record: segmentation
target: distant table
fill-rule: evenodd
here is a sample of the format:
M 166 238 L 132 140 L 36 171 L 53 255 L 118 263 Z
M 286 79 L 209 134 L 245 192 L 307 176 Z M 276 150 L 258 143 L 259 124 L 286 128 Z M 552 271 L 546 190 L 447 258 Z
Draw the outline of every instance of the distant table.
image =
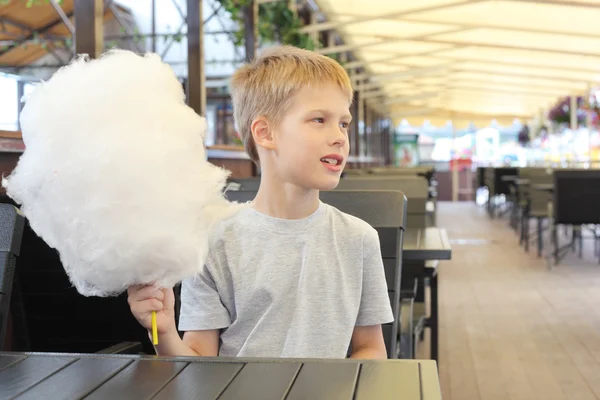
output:
M 531 183 L 530 179 L 520 178 L 513 181 L 515 185 L 520 186 L 528 185 Z
M 532 185 L 532 188 L 535 190 L 543 191 L 552 193 L 554 190 L 554 184 L 550 184 L 536 184 Z
M 403 279 L 408 278 L 402 285 L 411 287 L 415 277 L 418 283 L 418 288 L 414 301 L 424 303 L 424 277 L 428 277 L 430 281 L 430 316 L 426 320 L 427 326 L 431 328 L 431 358 L 438 361 L 438 344 L 439 340 L 438 319 L 439 310 L 438 299 L 437 260 L 450 260 L 452 256 L 451 246 L 445 229 L 434 227 L 419 229 L 408 229 L 404 234 L 402 257 L 403 262 L 402 269 Z M 433 267 L 430 267 L 429 262 L 433 262 Z
M 501 181 L 506 182 L 513 182 L 520 178 L 517 176 L 519 175 L 505 175 L 501 176 Z
M 0 398 L 7 399 L 19 395 L 18 399 L 107 399 L 111 400 L 130 399 L 217 399 L 259 400 L 282 399 L 340 400 L 365 399 L 441 400 L 441 394 L 435 361 L 397 360 L 376 361 L 372 360 L 327 360 L 204 358 L 167 358 L 154 356 L 81 354 L 21 353 L 0 353 Z
M 450 260 L 452 253 L 446 230 L 435 227 L 429 227 L 421 229 L 408 229 L 404 234 L 402 259 L 406 261 Z

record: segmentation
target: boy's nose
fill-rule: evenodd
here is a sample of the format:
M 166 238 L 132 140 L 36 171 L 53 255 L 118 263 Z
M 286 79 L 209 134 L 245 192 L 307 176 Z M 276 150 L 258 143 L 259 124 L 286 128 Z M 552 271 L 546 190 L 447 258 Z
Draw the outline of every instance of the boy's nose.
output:
M 342 147 L 346 144 L 347 140 L 348 140 L 347 135 L 338 128 L 333 134 L 332 145 Z

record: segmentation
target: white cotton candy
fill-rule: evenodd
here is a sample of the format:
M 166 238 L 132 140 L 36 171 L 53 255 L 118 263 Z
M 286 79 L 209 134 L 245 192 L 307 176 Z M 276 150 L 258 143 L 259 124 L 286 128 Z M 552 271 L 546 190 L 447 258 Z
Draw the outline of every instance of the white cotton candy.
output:
M 51 79 L 37 85 L 26 101 L 21 117 L 22 131 L 26 149 L 12 174 L 2 181 L 8 195 L 19 203 L 33 230 L 50 246 L 58 250 L 63 265 L 71 281 L 80 293 L 87 296 L 106 296 L 119 294 L 131 285 L 156 283 L 160 287 L 169 287 L 201 270 L 207 254 L 209 234 L 215 223 L 231 216 L 243 206 L 227 202 L 222 194 L 228 172 L 207 162 L 203 143 L 206 121 L 186 105 L 183 89 L 171 68 L 155 54 L 139 56 L 129 51 L 110 51 L 100 59 L 91 61 L 81 57 L 55 73 Z

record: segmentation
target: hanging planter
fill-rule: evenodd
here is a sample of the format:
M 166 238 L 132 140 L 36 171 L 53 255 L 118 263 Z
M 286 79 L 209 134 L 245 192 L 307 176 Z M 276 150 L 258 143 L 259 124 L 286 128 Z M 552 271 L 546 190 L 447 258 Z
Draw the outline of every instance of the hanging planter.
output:
M 570 125 L 571 117 L 571 100 L 568 96 L 559 100 L 551 110 L 549 111 L 548 116 L 549 121 L 558 126 L 559 128 L 564 129 Z M 578 126 L 584 126 L 586 123 L 586 113 L 583 108 L 584 102 L 584 97 L 578 96 L 576 101 L 577 111 L 576 109 L 577 121 Z
M 591 126 L 596 128 L 600 126 L 600 92 L 592 92 L 591 96 L 583 103 L 582 107 L 584 111 L 591 114 Z

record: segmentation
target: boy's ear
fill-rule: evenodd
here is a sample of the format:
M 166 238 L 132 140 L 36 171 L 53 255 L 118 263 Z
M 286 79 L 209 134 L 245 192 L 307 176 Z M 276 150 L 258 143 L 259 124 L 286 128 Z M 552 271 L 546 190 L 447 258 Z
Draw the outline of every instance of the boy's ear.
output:
M 274 137 L 271 124 L 269 122 L 265 117 L 260 116 L 252 121 L 251 126 L 251 131 L 255 144 L 268 150 L 275 150 L 275 144 Z

